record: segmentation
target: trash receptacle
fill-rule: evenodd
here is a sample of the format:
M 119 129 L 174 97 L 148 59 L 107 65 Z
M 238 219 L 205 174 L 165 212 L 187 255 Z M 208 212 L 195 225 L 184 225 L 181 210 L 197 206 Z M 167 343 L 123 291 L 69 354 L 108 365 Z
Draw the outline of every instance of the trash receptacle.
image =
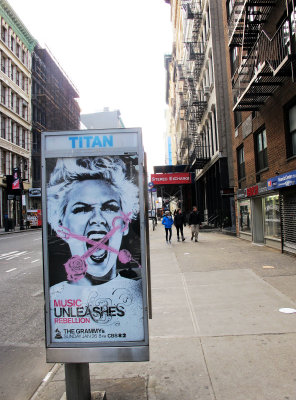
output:
M 4 219 L 4 224 L 5 232 L 8 232 L 9 230 L 8 218 L 6 216 Z
M 14 220 L 12 218 L 8 218 L 8 230 L 14 230 Z

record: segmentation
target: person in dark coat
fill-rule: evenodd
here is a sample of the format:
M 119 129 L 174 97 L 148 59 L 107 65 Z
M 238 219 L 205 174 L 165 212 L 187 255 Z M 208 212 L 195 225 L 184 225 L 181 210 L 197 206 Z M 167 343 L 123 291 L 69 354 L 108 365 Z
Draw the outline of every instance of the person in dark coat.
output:
M 193 210 L 190 214 L 189 219 L 189 225 L 191 228 L 191 233 L 192 235 L 191 238 L 192 241 L 195 236 L 195 242 L 198 242 L 199 229 L 200 229 L 201 222 L 202 222 L 200 213 L 197 211 L 197 207 L 195 206 L 193 206 Z
M 183 234 L 183 225 L 187 224 L 186 223 L 185 218 L 186 217 L 182 214 L 181 209 L 178 209 L 178 210 L 174 218 L 174 224 L 176 228 L 177 232 L 177 240 L 180 241 L 179 233 L 181 233 L 182 242 L 183 241 L 185 241 L 185 238 Z

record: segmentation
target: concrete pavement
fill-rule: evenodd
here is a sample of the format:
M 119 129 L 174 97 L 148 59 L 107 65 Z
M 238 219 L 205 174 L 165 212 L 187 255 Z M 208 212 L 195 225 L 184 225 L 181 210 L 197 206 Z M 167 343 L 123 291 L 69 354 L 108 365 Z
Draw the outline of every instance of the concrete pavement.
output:
M 158 224 L 155 231 L 150 231 L 151 243 L 153 319 L 150 323 L 150 362 L 136 363 L 90 364 L 92 391 L 106 390 L 108 400 L 291 400 L 296 400 L 296 313 L 284 314 L 278 311 L 283 307 L 296 308 L 296 258 L 265 247 L 260 247 L 233 237 L 214 232 L 201 232 L 199 242 L 177 242 L 174 229 L 172 245 L 166 245 L 162 226 Z M 65 390 L 64 367 L 57 365 L 53 372 L 34 395 L 31 400 L 60 400 Z M 190 238 L 189 228 L 185 228 L 185 234 Z

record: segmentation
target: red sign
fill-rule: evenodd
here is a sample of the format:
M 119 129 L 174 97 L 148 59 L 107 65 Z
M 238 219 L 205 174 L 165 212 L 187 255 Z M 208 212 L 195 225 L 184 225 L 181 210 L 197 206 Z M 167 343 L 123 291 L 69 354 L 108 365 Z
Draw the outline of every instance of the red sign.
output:
M 20 189 L 20 183 L 19 179 L 15 179 L 12 184 L 12 189 Z
M 247 197 L 250 197 L 258 195 L 258 185 L 248 188 L 247 189 Z
M 189 184 L 192 182 L 191 179 L 191 174 L 189 173 L 170 173 L 166 174 L 151 174 L 151 181 L 154 185 L 181 184 Z

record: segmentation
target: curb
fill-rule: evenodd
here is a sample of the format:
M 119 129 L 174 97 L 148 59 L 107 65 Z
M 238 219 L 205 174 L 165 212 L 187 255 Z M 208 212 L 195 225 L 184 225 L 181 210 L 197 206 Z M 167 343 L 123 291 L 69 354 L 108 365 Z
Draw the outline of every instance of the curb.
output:
M 51 370 L 50 370 L 42 381 L 42 382 L 39 386 L 35 392 L 29 400 L 36 400 L 40 399 L 40 396 L 39 396 L 49 382 L 55 375 L 58 371 L 62 365 L 63 364 L 54 364 L 54 365 Z

